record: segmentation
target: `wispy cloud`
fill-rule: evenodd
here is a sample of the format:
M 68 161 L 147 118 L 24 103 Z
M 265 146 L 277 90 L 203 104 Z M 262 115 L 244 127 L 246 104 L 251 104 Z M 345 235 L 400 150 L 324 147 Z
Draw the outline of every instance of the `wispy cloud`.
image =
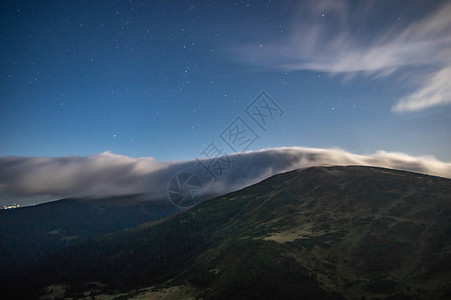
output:
M 142 193 L 146 193 L 149 199 L 161 200 L 166 198 L 168 184 L 172 177 L 182 172 L 196 173 L 202 181 L 206 194 L 221 194 L 239 189 L 281 172 L 306 167 L 324 165 L 356 165 L 384 167 L 419 172 L 451 178 L 451 162 L 443 162 L 431 157 L 415 157 L 400 153 L 391 153 L 380 151 L 372 155 L 359 155 L 336 149 L 323 149 L 292 147 L 269 149 L 232 155 L 231 158 L 237 163 L 232 163 L 229 169 L 216 181 L 205 175 L 203 169 L 199 167 L 197 161 L 159 162 L 150 157 L 132 158 L 107 152 L 86 157 L 8 157 L 0 158 L 0 202 L 6 204 L 25 197 L 40 197 L 47 200 L 68 197 L 89 197 L 94 198 Z
M 428 14 L 406 23 L 401 23 L 386 27 L 382 19 L 379 25 L 368 26 L 368 20 L 372 15 L 384 13 L 378 3 L 371 1 L 356 7 L 347 1 L 324 0 L 302 3 L 298 14 L 292 17 L 296 20 L 289 34 L 281 40 L 271 43 L 259 43 L 244 45 L 234 49 L 237 59 L 241 62 L 269 69 L 283 71 L 310 70 L 351 75 L 361 72 L 377 77 L 390 75 L 397 71 L 413 72 L 412 69 L 419 73 L 407 77 L 411 79 L 421 76 L 422 80 L 418 88 L 398 102 L 392 109 L 397 112 L 414 111 L 451 102 L 450 84 L 451 76 L 451 3 L 447 2 Z M 363 32 L 359 32 L 354 28 L 363 28 Z
M 393 108 L 393 110 L 398 112 L 409 111 L 416 111 L 439 105 L 451 103 L 451 65 L 429 76 L 424 85 L 404 99 L 398 102 Z

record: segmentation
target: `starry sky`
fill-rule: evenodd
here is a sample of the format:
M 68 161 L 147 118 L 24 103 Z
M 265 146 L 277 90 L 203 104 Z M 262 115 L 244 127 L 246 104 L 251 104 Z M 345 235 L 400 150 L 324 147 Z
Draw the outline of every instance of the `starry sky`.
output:
M 291 146 L 344 149 L 353 153 L 368 154 L 381 150 L 406 153 L 417 156 L 428 155 L 451 162 L 451 20 L 451 5 L 446 1 L 136 1 L 125 1 L 1 1 L 0 13 L 0 156 L 86 156 L 107 151 L 131 157 L 151 156 L 160 161 L 188 160 L 196 157 L 239 116 L 260 137 L 245 150 Z M 246 108 L 264 91 L 282 110 L 262 130 L 246 113 Z

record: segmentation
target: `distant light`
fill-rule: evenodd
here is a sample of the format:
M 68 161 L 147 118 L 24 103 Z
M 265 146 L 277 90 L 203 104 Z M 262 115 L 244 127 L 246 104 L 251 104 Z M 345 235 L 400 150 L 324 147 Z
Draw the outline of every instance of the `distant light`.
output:
M 18 208 L 22 205 L 14 204 L 13 205 L 7 206 L 3 205 L 3 207 L 6 211 L 6 209 L 11 209 Z

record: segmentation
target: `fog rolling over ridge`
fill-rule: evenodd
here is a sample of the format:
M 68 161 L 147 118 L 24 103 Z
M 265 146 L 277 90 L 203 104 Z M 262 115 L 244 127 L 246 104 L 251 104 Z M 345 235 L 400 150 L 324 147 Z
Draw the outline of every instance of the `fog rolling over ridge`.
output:
M 381 151 L 371 155 L 358 155 L 338 149 L 326 149 L 295 147 L 275 148 L 229 155 L 230 162 L 228 168 L 224 170 L 215 178 L 206 173 L 197 160 L 170 162 L 159 162 L 151 157 L 133 158 L 108 152 L 84 157 L 73 156 L 69 157 L 0 157 L 0 204 L 5 205 L 13 202 L 24 205 L 54 200 L 67 197 L 75 197 L 94 198 L 123 195 L 146 193 L 149 199 L 162 199 L 167 197 L 168 182 L 176 175 L 183 172 L 195 174 L 201 179 L 205 195 L 219 195 L 239 189 L 281 172 L 305 167 L 325 165 L 351 165 L 376 166 L 410 171 L 451 178 L 451 162 L 443 162 L 429 156 L 414 157 L 406 154 Z M 210 161 L 203 161 L 207 166 Z

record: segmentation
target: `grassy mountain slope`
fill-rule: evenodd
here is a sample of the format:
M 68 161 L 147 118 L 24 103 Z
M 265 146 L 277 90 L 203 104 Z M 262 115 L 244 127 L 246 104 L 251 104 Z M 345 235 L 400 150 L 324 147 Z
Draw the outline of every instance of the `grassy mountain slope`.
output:
M 122 299 L 138 295 L 140 288 L 153 286 L 149 293 L 184 287 L 189 291 L 184 297 L 211 299 L 403 299 L 415 298 L 444 299 L 451 297 L 450 281 L 451 277 L 451 180 L 389 169 L 362 167 L 316 167 L 281 174 L 244 189 L 206 202 L 164 221 L 106 236 L 77 246 L 66 248 L 34 270 L 38 276 L 27 277 L 28 284 L 41 290 L 51 284 L 65 284 L 66 296 L 75 297 L 122 292 Z

